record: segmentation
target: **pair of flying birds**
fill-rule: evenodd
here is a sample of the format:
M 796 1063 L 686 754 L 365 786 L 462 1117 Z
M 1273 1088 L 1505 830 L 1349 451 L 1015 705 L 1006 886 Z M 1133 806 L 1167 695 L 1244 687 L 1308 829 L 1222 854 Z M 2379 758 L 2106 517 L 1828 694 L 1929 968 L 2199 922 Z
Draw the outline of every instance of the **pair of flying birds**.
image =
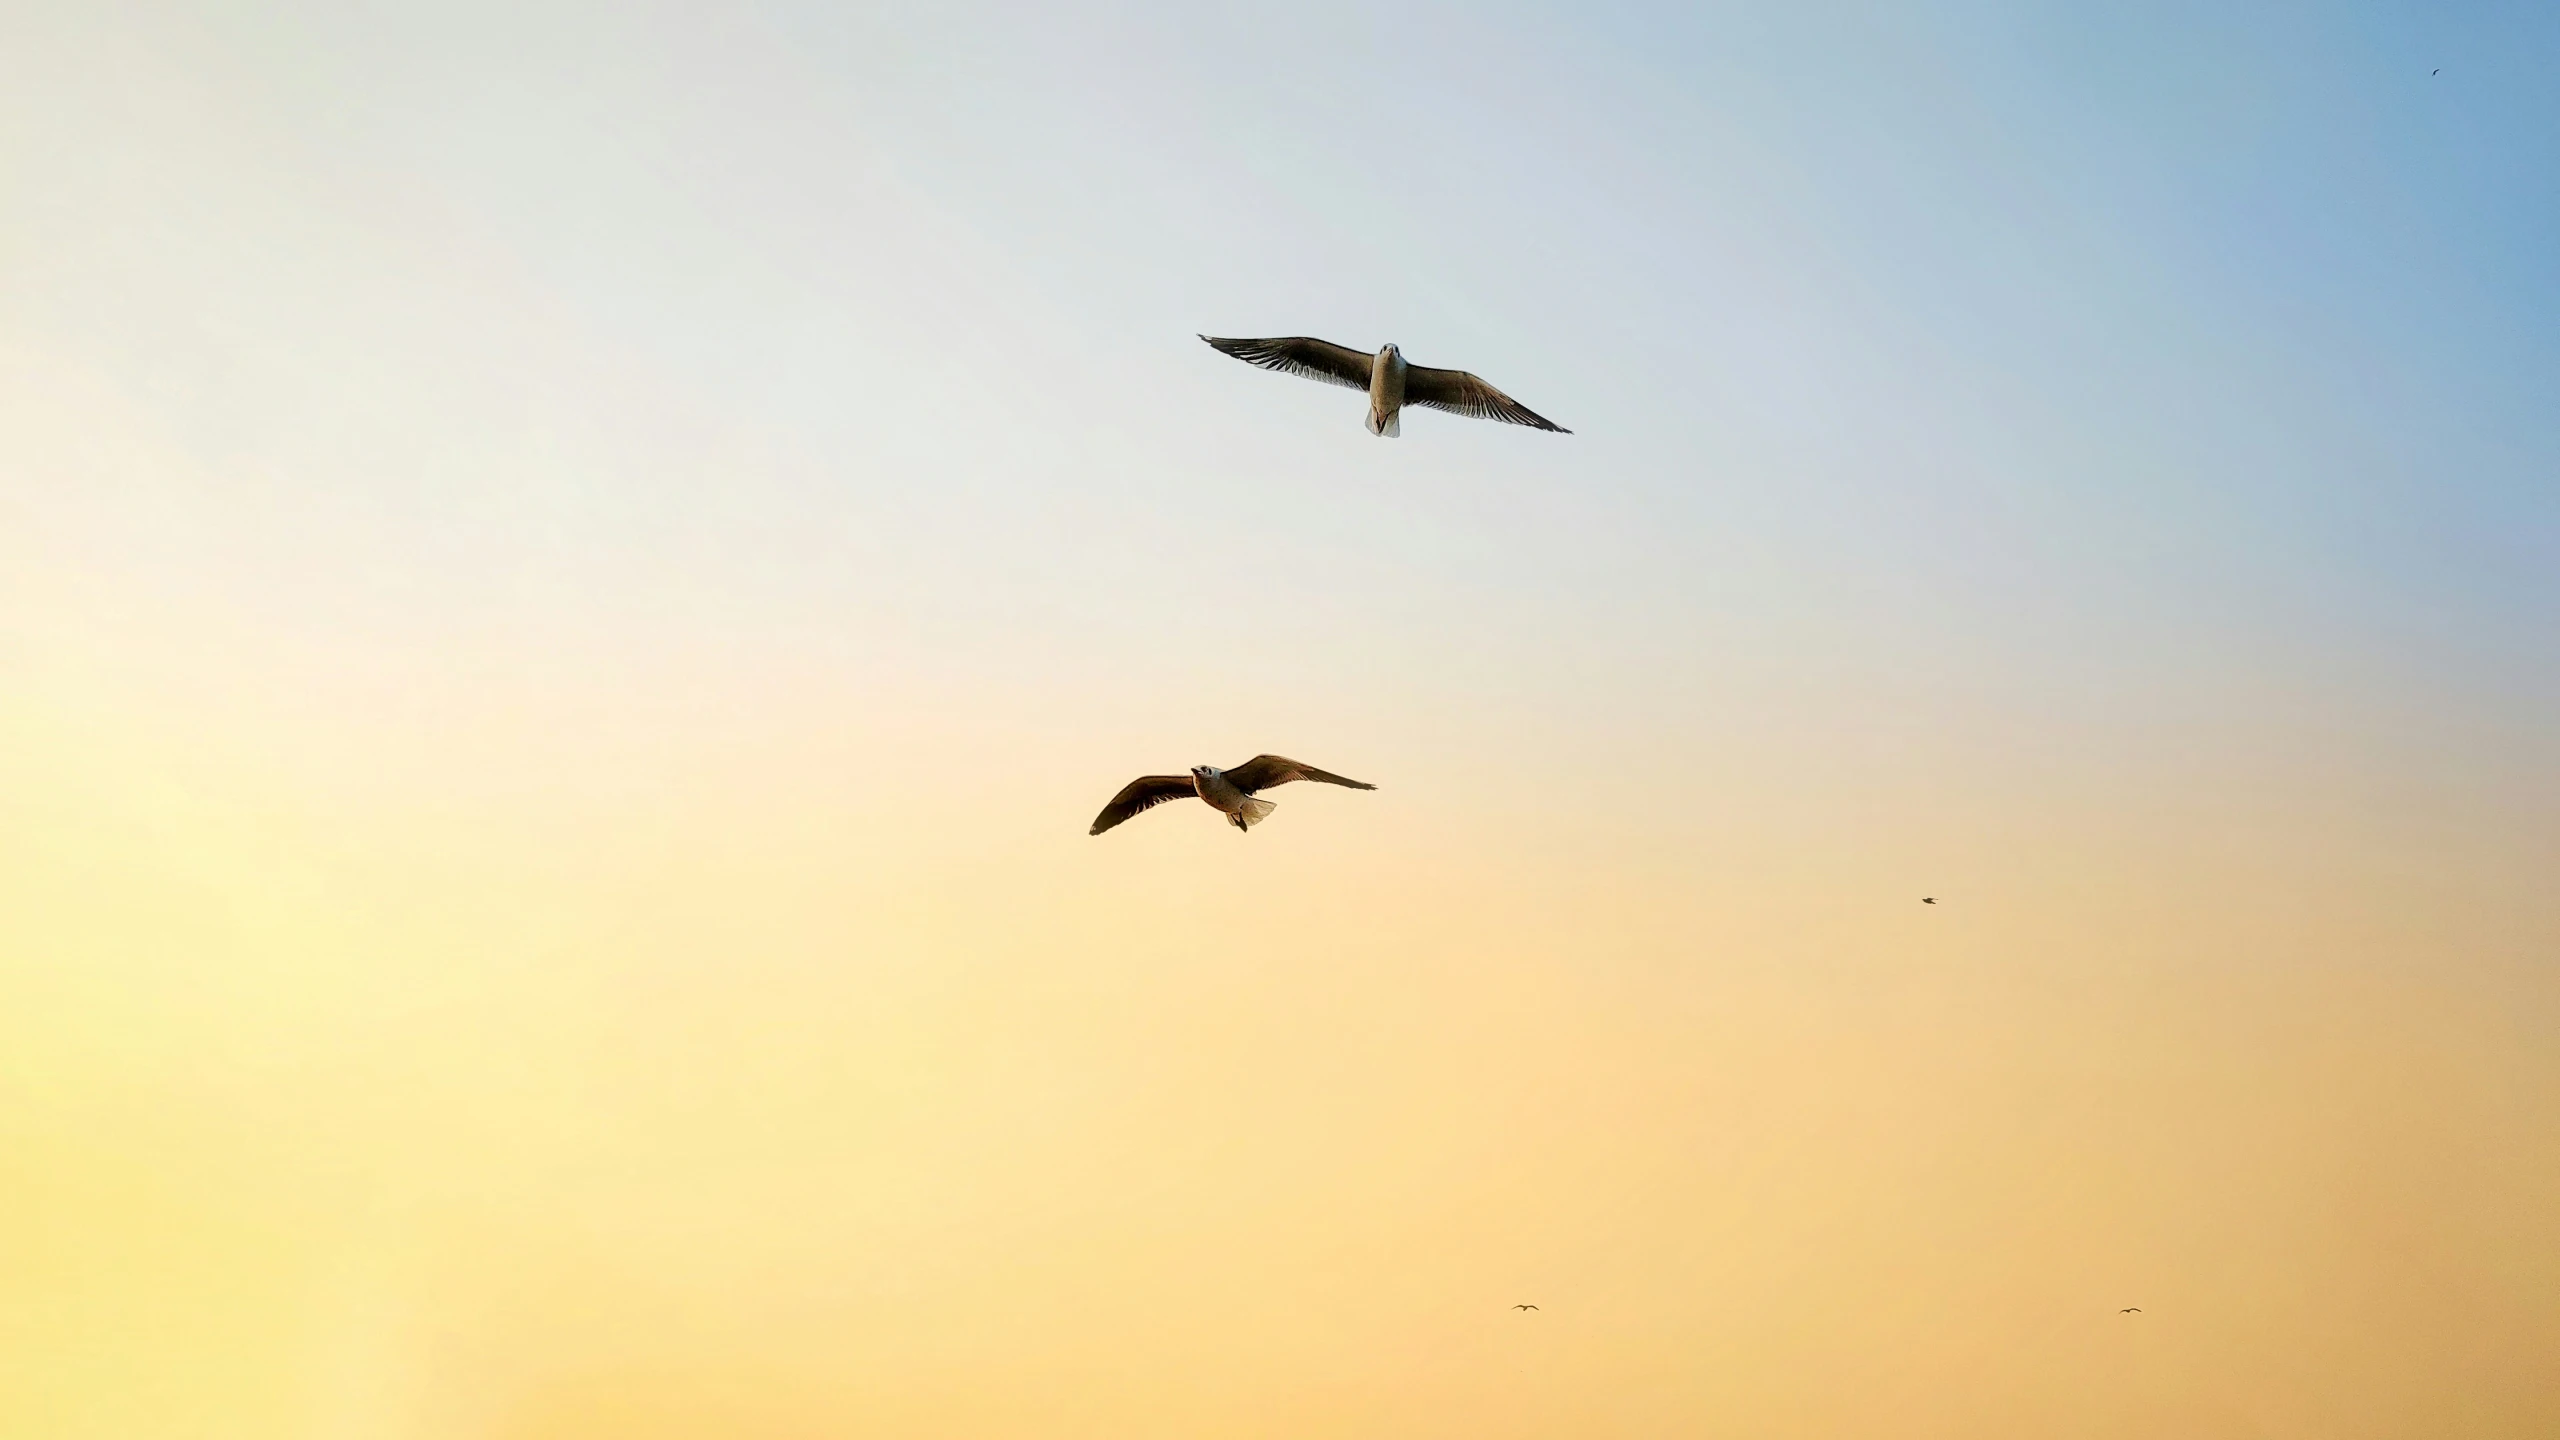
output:
M 1471 373 L 1411 365 L 1393 343 L 1370 354 L 1308 337 L 1238 339 L 1203 336 L 1203 340 L 1223 353 L 1267 369 L 1366 391 L 1370 399 L 1367 427 L 1374 436 L 1399 436 L 1401 409 L 1413 405 L 1569 434 Z M 1270 814 L 1276 803 L 1258 797 L 1259 791 L 1301 779 L 1367 790 L 1377 787 L 1267 753 L 1232 769 L 1196 765 L 1188 775 L 1143 776 L 1123 788 L 1095 819 L 1089 833 L 1097 835 L 1168 799 L 1197 797 L 1221 812 L 1241 834 Z

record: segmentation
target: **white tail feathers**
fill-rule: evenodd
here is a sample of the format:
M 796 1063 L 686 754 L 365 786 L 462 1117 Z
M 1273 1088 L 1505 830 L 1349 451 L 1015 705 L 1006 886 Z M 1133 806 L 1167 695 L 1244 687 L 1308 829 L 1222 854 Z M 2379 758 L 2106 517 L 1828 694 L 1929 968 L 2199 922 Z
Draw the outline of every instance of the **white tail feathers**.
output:
M 1276 809 L 1276 802 L 1248 796 L 1244 801 L 1240 810 L 1231 814 L 1230 819 L 1239 829 L 1247 829 L 1260 822 Z
M 1387 416 L 1382 425 L 1376 411 L 1373 407 L 1367 421 L 1367 427 L 1372 434 L 1389 438 L 1400 436 L 1400 410 Z

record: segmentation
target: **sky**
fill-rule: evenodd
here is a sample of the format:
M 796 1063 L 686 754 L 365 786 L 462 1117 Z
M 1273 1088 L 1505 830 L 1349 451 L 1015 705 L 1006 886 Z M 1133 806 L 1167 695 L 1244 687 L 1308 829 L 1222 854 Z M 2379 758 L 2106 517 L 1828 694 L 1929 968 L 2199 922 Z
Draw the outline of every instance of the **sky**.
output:
M 2560 24 L 2548 5 L 1530 5 L 8 4 L 0 36 L 0 1432 L 41 1437 L 1341 1437 L 2386 1437 L 2560 1432 Z M 1358 396 L 1240 367 L 1194 335 L 1313 335 L 1483 374 L 1571 436 L 1415 412 L 1392 442 L 1366 435 Z M 1249 837 L 1183 805 L 1090 839 L 1089 816 L 1127 779 L 1272 750 L 1379 784 L 1374 794 L 1296 785 Z

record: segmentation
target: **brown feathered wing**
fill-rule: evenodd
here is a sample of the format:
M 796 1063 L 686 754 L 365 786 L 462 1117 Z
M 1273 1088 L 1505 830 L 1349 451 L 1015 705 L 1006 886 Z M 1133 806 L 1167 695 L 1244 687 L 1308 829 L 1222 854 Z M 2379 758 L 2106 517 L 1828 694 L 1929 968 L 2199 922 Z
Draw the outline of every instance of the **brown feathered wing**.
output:
M 1287 337 L 1256 339 L 1232 339 L 1201 335 L 1201 339 L 1223 353 L 1259 367 L 1365 391 L 1370 388 L 1373 363 L 1371 355 L 1310 337 Z
M 1145 776 L 1131 782 L 1112 799 L 1095 818 L 1089 834 L 1098 835 L 1148 809 L 1169 800 L 1197 796 L 1197 787 L 1192 777 L 1188 774 L 1179 776 Z
M 1485 418 L 1560 433 L 1572 433 L 1542 417 L 1469 372 L 1408 365 L 1404 402 L 1477 418 Z
M 1318 769 L 1283 757 L 1265 754 L 1225 772 L 1228 779 L 1248 795 L 1279 785 L 1301 780 L 1321 782 L 1372 791 L 1376 786 Z

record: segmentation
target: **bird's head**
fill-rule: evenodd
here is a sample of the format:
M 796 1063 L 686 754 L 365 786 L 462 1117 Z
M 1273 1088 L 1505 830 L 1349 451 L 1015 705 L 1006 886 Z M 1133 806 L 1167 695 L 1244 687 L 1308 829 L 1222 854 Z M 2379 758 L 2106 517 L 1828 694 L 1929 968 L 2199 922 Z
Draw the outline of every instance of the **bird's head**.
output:
M 1191 773 L 1196 780 L 1205 781 L 1215 773 L 1215 768 L 1207 765 L 1196 765 L 1191 768 Z
M 1400 357 L 1400 349 L 1395 343 L 1389 342 L 1383 346 L 1380 353 L 1387 358 L 1395 358 Z

